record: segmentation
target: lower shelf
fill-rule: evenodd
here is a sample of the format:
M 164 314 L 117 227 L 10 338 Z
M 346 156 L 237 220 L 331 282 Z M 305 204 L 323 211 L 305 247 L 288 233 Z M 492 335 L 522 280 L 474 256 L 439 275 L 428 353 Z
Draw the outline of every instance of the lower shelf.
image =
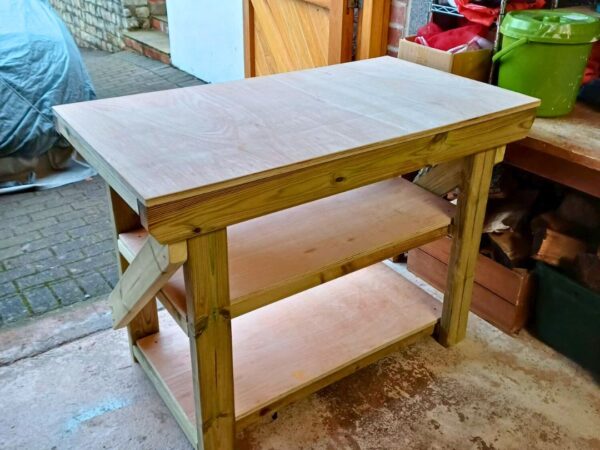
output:
M 270 414 L 282 406 L 311 393 L 339 379 L 424 336 L 432 334 L 441 313 L 441 304 L 422 290 L 385 265 L 377 264 L 236 318 L 232 322 L 236 423 L 238 430 L 264 415 Z M 189 340 L 172 319 L 161 322 L 161 331 L 137 341 L 139 351 L 152 371 L 151 378 L 159 390 L 166 388 L 177 403 L 174 413 L 183 410 L 194 424 L 194 403 Z

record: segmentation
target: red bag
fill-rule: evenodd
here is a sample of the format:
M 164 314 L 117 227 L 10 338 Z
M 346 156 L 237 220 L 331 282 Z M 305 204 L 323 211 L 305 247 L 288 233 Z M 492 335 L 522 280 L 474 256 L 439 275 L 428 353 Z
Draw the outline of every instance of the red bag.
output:
M 472 3 L 471 0 L 455 0 L 459 12 L 469 20 L 473 22 L 488 26 L 492 25 L 496 20 L 499 14 L 500 8 L 492 8 Z M 537 9 L 542 8 L 545 4 L 545 0 L 511 0 L 507 6 L 507 11 L 527 9 Z
M 597 41 L 594 45 L 585 70 L 583 79 L 581 84 L 586 84 L 600 77 L 600 41 Z
M 418 30 L 417 36 L 423 38 L 423 40 L 417 40 L 417 42 L 437 49 L 446 51 L 468 43 L 478 36 L 486 36 L 488 28 L 479 24 L 473 24 L 452 29 L 446 31 L 442 30 L 439 26 L 431 22 Z

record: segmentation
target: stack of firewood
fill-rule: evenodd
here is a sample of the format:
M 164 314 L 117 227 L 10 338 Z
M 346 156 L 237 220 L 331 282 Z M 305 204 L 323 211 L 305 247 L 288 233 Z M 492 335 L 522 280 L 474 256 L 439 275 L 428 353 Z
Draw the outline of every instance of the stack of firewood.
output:
M 496 261 L 510 268 L 530 268 L 536 260 L 558 268 L 579 281 L 583 285 L 600 293 L 600 200 L 579 192 L 559 189 L 542 181 L 520 178 L 512 172 L 504 171 L 500 180 L 495 184 L 496 188 L 491 191 L 482 244 L 482 252 Z

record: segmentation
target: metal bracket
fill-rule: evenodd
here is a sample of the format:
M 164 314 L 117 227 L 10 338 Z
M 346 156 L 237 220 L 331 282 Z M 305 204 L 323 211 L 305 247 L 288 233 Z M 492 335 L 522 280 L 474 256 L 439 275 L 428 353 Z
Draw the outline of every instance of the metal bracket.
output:
M 352 9 L 361 9 L 363 6 L 363 0 L 347 0 L 347 8 Z

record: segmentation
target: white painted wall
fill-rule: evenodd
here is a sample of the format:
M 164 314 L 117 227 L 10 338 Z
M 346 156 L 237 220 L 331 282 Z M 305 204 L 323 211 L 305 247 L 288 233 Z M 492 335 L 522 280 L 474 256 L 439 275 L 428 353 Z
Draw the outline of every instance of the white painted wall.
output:
M 169 35 L 172 64 L 177 67 L 205 81 L 214 83 L 244 78 L 243 12 L 242 0 L 166 0 L 169 25 Z

